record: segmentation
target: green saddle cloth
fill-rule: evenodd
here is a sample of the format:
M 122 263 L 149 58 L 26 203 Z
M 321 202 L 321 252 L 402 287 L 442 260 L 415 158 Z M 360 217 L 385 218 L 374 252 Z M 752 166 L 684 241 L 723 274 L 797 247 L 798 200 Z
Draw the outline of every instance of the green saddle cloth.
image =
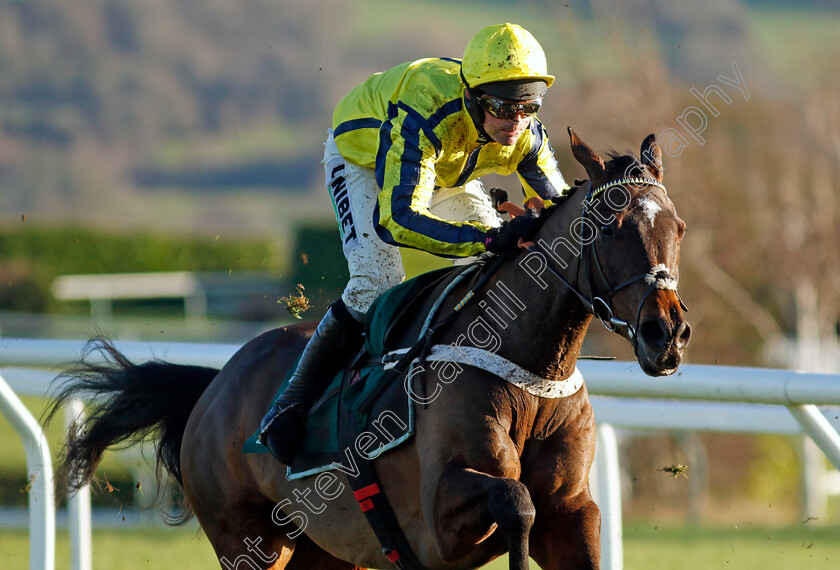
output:
M 299 478 L 329 469 L 332 462 L 342 460 L 338 431 L 339 405 L 346 406 L 351 409 L 360 431 L 371 428 L 371 406 L 368 398 L 375 391 L 381 390 L 380 384 L 394 379 L 381 365 L 362 367 L 349 386 L 342 394 L 341 387 L 343 371 L 336 375 L 310 410 L 306 421 L 304 438 L 294 465 L 289 468 L 289 478 Z M 437 269 L 398 285 L 376 299 L 367 314 L 365 326 L 366 332 L 365 348 L 372 356 L 381 356 L 394 347 L 386 347 L 388 334 L 393 324 L 428 290 L 447 276 L 460 271 L 461 267 Z M 388 400 L 388 411 L 394 411 L 396 428 L 388 431 L 394 438 L 384 444 L 382 451 L 392 448 L 409 439 L 414 432 L 413 410 L 409 396 L 398 381 L 393 383 L 397 386 L 383 391 L 382 397 Z M 267 453 L 269 449 L 258 443 L 258 430 L 243 444 L 242 453 Z M 297 366 L 297 359 L 278 388 L 275 398 L 279 397 L 286 388 Z
M 330 454 L 340 452 L 337 433 L 337 424 L 339 409 L 339 398 L 341 381 L 344 371 L 334 377 L 325 390 L 323 396 L 314 404 L 307 417 L 304 440 L 299 451 L 303 454 Z M 359 377 L 341 396 L 342 403 L 352 409 L 360 430 L 364 430 L 369 418 L 369 411 L 364 412 L 360 411 L 361 404 L 366 402 L 367 398 L 379 385 L 385 373 L 381 366 L 371 366 L 359 370 Z M 267 453 L 268 449 L 257 441 L 259 429 L 244 443 L 242 453 Z M 275 399 L 283 393 L 297 365 L 296 360 L 295 367 L 291 368 L 276 394 Z
M 375 300 L 367 314 L 365 326 L 366 332 L 365 347 L 368 353 L 374 356 L 380 356 L 396 347 L 386 347 L 387 335 L 395 321 L 400 318 L 407 308 L 420 298 L 421 293 L 429 289 L 432 285 L 453 274 L 463 270 L 467 266 L 457 266 L 444 268 L 428 272 L 406 281 L 390 289 Z

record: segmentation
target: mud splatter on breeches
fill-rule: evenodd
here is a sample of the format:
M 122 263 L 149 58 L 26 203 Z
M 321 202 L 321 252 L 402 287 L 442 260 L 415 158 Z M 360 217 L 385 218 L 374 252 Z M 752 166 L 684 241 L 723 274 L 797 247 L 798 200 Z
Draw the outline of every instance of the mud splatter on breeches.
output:
M 323 161 L 326 177 L 326 185 L 331 197 L 340 231 L 344 254 L 348 263 L 350 278 L 342 296 L 345 304 L 353 311 L 364 314 L 377 296 L 403 281 L 405 274 L 398 247 L 387 244 L 379 238 L 373 225 L 373 211 L 380 189 L 376 182 L 373 170 L 346 162 L 339 152 L 330 130 L 326 143 Z M 443 219 L 457 221 L 475 220 L 492 227 L 497 227 L 501 221 L 479 180 L 474 180 L 461 187 L 440 189 L 435 192 L 429 206 L 430 213 Z

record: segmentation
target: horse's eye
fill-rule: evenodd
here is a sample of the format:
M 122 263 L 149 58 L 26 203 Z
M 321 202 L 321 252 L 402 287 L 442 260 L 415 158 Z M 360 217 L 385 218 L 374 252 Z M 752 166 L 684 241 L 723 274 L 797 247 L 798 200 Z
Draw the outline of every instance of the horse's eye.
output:
M 602 236 L 606 238 L 610 238 L 614 236 L 614 229 L 612 225 L 602 225 L 600 228 L 600 232 Z

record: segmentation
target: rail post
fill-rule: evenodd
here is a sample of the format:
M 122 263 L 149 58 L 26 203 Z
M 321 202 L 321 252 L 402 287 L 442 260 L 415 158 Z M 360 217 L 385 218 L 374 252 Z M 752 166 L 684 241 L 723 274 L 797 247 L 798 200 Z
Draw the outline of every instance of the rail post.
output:
M 600 502 L 606 506 L 606 513 L 602 513 L 601 524 L 601 566 L 606 570 L 621 570 L 623 566 L 622 509 L 621 502 L 620 472 L 617 440 L 614 429 L 610 423 L 600 423 L 597 428 L 596 460 L 597 464 L 597 492 Z
M 73 495 L 68 498 L 68 521 L 71 550 L 71 570 L 92 570 L 92 556 L 91 509 L 90 488 L 89 484 L 78 489 Z M 84 418 L 84 403 L 79 399 L 71 399 L 68 404 L 66 410 L 66 422 L 68 431 L 74 428 L 74 424 L 80 423 Z
M 31 570 L 55 570 L 55 515 L 52 462 L 45 435 L 41 427 L 1 375 L 0 377 L 0 411 L 9 421 L 24 443 L 28 473 L 27 486 L 29 498 L 30 566 Z

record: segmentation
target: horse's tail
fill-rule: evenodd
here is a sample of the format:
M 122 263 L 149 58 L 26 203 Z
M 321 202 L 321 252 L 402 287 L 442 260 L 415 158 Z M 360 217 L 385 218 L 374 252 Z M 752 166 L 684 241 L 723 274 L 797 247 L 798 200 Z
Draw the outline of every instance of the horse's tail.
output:
M 79 363 L 58 377 L 59 389 L 47 412 L 47 422 L 69 399 L 81 396 L 91 401 L 86 418 L 72 429 L 60 456 L 60 463 L 57 473 L 57 496 L 62 497 L 90 482 L 105 450 L 120 443 L 125 447 L 138 443 L 151 435 L 156 445 L 156 475 L 159 489 L 165 489 L 164 469 L 182 485 L 180 458 L 181 445 L 187 421 L 195 404 L 219 371 L 201 366 L 178 365 L 156 360 L 138 364 L 132 363 L 106 339 L 99 337 L 91 340 L 85 348 Z M 172 524 L 183 524 L 193 515 L 186 501 L 181 500 L 181 515 L 169 519 Z M 155 502 L 163 495 L 160 491 Z

